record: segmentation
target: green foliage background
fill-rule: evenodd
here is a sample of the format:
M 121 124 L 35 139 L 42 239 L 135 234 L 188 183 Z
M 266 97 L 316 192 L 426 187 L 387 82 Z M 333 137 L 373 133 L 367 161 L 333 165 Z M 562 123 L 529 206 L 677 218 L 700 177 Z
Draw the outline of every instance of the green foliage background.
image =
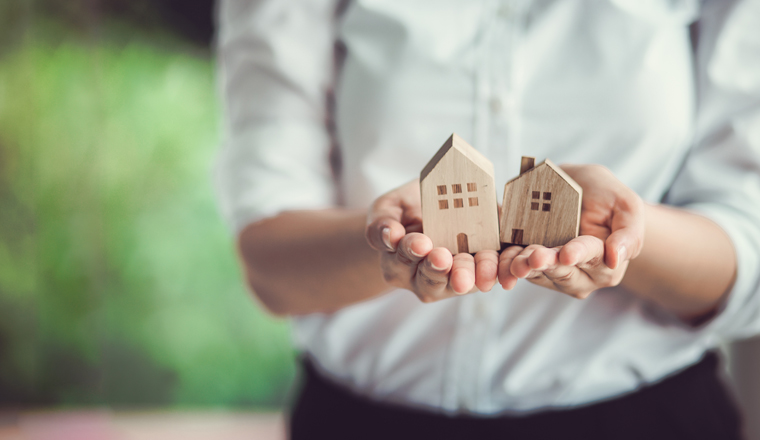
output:
M 0 406 L 51 405 L 179 406 L 270 407 L 282 404 L 293 376 L 294 364 L 286 324 L 268 317 L 243 289 L 231 236 L 217 214 L 211 182 L 212 166 L 220 135 L 219 108 L 215 92 L 213 63 L 209 52 L 159 32 L 136 32 L 127 23 L 111 22 L 94 30 L 77 29 L 50 19 L 37 17 L 12 39 L 6 38 L 0 52 Z

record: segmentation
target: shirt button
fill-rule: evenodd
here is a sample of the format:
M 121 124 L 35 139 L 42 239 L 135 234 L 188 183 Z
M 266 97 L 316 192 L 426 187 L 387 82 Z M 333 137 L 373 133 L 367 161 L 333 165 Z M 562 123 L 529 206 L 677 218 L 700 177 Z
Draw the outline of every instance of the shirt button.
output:
M 495 98 L 491 98 L 489 105 L 492 112 L 495 113 L 499 113 L 502 109 L 503 105 L 501 99 L 494 97 Z

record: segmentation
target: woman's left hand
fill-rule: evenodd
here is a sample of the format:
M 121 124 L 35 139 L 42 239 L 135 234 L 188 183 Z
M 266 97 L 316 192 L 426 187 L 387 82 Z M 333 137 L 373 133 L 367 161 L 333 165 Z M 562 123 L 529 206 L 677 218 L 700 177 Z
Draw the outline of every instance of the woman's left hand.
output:
M 526 247 L 512 246 L 504 250 L 499 257 L 498 275 L 500 284 L 508 290 L 513 288 L 519 278 L 524 278 L 533 283 L 582 299 L 597 289 L 619 285 L 622 280 L 630 260 L 638 256 L 643 246 L 645 223 L 643 201 L 637 194 L 617 179 L 607 168 L 597 165 L 563 165 L 563 169 L 583 188 L 583 196 L 580 226 L 580 235 L 563 246 L 552 248 L 536 245 Z

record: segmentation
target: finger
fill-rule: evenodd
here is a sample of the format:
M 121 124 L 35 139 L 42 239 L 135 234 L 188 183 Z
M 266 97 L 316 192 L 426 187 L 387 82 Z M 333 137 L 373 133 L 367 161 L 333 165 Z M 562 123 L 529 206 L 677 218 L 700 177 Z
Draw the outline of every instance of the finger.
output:
M 615 269 L 628 259 L 635 258 L 639 254 L 643 244 L 645 229 L 645 224 L 643 203 L 637 198 L 631 198 L 631 200 L 620 200 L 613 211 L 611 226 L 612 232 L 605 242 L 605 263 L 610 269 Z
M 433 250 L 433 244 L 429 237 L 419 233 L 409 233 L 399 240 L 396 253 L 396 260 L 399 265 L 409 268 L 410 275 L 416 272 L 416 266 Z
M 564 246 L 560 252 L 560 260 L 561 264 L 573 263 L 580 271 L 580 278 L 574 279 L 579 283 L 574 287 L 589 292 L 600 288 L 618 285 L 621 281 L 628 263 L 623 260 L 616 270 L 611 268 L 604 263 L 605 243 L 596 237 L 582 236 L 573 240 Z M 586 297 L 575 295 L 577 297 Z
M 562 247 L 559 252 L 559 264 L 567 266 L 575 266 L 585 269 L 592 269 L 597 267 L 604 262 L 604 242 L 596 237 L 584 235 L 573 239 Z
M 534 251 L 528 258 L 528 264 L 532 271 L 542 271 L 555 266 L 558 264 L 558 258 L 559 248 L 553 248 L 538 247 Z
M 374 250 L 393 252 L 397 249 L 398 242 L 407 233 L 400 221 L 401 214 L 390 208 L 385 211 L 371 212 L 368 218 L 369 223 L 365 231 L 366 240 Z
M 414 281 L 414 290 L 419 298 L 424 302 L 431 302 L 445 297 L 451 295 L 448 291 L 449 275 L 452 266 L 453 260 L 451 253 L 445 248 L 434 248 L 427 256 L 422 263 L 417 266 L 417 271 Z
M 537 247 L 526 260 L 531 270 L 531 274 L 525 277 L 531 282 L 538 285 L 556 290 L 577 298 L 585 298 L 593 288 L 590 278 L 584 272 L 573 266 L 566 266 L 559 263 L 559 254 L 562 248 L 561 247 L 553 248 Z
M 475 284 L 480 291 L 487 292 L 491 290 L 496 282 L 498 274 L 499 257 L 498 252 L 491 250 L 485 250 L 476 253 L 474 257 L 475 267 Z
M 515 286 L 518 279 L 511 272 L 511 266 L 513 259 L 523 251 L 523 248 L 519 246 L 510 246 L 503 251 L 499 257 L 498 278 L 500 283 L 505 290 L 511 290 Z
M 367 218 L 367 227 L 365 231 L 366 238 L 371 247 L 376 250 L 395 251 L 398 241 L 407 233 L 403 224 L 418 224 L 421 217 L 419 196 L 419 183 L 416 179 L 377 199 L 370 208 Z
M 639 231 L 634 228 L 623 228 L 612 233 L 607 239 L 605 245 L 605 262 L 608 267 L 612 269 L 618 268 L 625 262 L 638 256 L 642 248 L 644 235 L 643 230 Z
M 453 257 L 453 261 L 452 265 L 450 278 L 449 282 L 451 287 L 454 292 L 460 295 L 470 292 L 475 285 L 475 261 L 473 256 L 467 253 L 459 253 Z
M 529 262 L 530 257 L 535 250 L 544 246 L 535 245 L 531 245 L 527 247 L 518 255 L 513 260 L 510 269 L 511 273 L 518 278 L 532 278 L 540 275 L 540 271 L 536 271 L 531 268 Z
M 393 252 L 387 251 L 381 253 L 381 264 L 384 280 L 392 286 L 404 288 L 411 288 L 411 282 L 417 269 L 418 265 L 425 255 L 429 253 L 432 248 L 432 244 L 429 238 L 421 234 L 409 234 L 398 241 L 398 252 Z
M 567 266 L 559 264 L 543 272 L 544 279 L 552 284 L 549 287 L 579 299 L 584 299 L 593 291 L 597 288 L 587 273 L 575 266 Z

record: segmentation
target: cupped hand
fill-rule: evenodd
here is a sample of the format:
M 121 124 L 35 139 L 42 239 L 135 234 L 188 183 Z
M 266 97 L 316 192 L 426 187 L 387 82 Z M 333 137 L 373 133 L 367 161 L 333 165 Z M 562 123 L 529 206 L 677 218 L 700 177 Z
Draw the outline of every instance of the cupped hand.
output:
M 531 245 L 525 248 L 514 246 L 504 249 L 499 258 L 499 281 L 505 289 L 512 289 L 519 278 L 524 278 L 535 284 L 550 288 L 577 298 L 585 298 L 596 289 L 618 285 L 622 281 L 630 260 L 638 256 L 643 246 L 645 222 L 643 201 L 636 193 L 622 183 L 607 168 L 597 165 L 562 165 L 563 169 L 583 188 L 583 196 L 580 226 L 580 236 L 560 247 L 548 248 L 538 245 Z
M 416 179 L 379 197 L 370 208 L 366 233 L 367 240 L 371 247 L 380 252 L 383 275 L 387 283 L 393 286 L 410 290 L 424 302 L 431 302 L 480 290 L 488 291 L 497 283 L 498 257 L 497 251 L 482 251 L 472 255 L 464 253 L 454 255 L 446 248 L 434 247 L 431 239 L 422 233 L 421 205 L 419 179 Z

